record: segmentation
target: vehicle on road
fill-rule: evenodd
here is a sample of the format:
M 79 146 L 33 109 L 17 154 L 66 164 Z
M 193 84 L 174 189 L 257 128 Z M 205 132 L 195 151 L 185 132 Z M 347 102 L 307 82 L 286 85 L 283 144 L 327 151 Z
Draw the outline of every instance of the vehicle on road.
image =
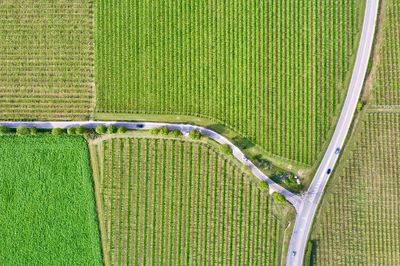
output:
M 330 167 L 327 171 L 328 176 L 331 172 L 331 168 Z
M 335 154 L 339 154 L 340 152 L 340 148 L 338 147 L 337 149 L 336 147 Z
M 144 124 L 137 124 L 136 127 L 139 128 L 143 128 L 144 126 Z
M 292 256 L 295 256 L 296 255 L 296 251 L 292 251 Z

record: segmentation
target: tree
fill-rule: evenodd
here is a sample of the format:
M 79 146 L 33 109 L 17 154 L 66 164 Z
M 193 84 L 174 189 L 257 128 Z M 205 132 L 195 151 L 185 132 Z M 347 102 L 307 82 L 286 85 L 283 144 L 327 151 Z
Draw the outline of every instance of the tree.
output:
M 182 132 L 180 131 L 181 130 L 175 129 L 171 131 L 171 135 L 176 138 L 178 138 L 178 137 L 182 136 Z
M 28 135 L 30 132 L 30 130 L 24 126 L 22 125 L 21 125 L 17 127 L 16 132 L 17 135 Z
M 4 135 L 9 133 L 11 132 L 10 128 L 9 128 L 5 126 L 1 125 L 0 128 L 0 135 Z
M 189 136 L 191 139 L 196 140 L 200 140 L 202 136 L 202 134 L 197 130 L 192 130 L 191 132 L 190 130 Z
M 159 128 L 153 128 L 150 130 L 150 134 L 154 135 L 158 135 L 158 134 L 160 130 Z
M 58 136 L 62 135 L 64 131 L 62 130 L 64 129 L 58 128 L 52 128 L 52 132 L 51 130 L 52 135 L 57 136 Z
M 69 127 L 71 128 L 67 128 L 67 134 L 70 135 L 75 135 L 76 133 L 76 129 L 73 127 Z
M 109 134 L 113 134 L 117 132 L 117 129 L 115 125 L 109 125 L 107 129 L 107 133 Z
M 164 127 L 165 128 L 161 128 L 160 130 L 160 134 L 164 136 L 167 136 L 169 133 L 169 129 Z
M 272 195 L 272 197 L 275 203 L 281 204 L 286 202 L 286 200 L 284 196 L 276 192 L 273 192 Z
M 232 151 L 229 145 L 228 144 L 224 144 L 220 146 L 220 150 L 223 154 L 227 155 L 231 155 L 232 153 Z
M 260 181 L 259 183 L 258 181 L 257 187 L 262 191 L 264 191 L 268 189 L 268 184 L 264 181 Z
M 118 128 L 117 133 L 122 134 L 123 134 L 127 132 L 127 128 L 123 126 L 122 126 Z
M 37 135 L 38 131 L 36 127 L 31 127 L 30 130 L 30 134 L 33 135 Z
M 81 125 L 77 127 L 76 126 L 75 133 L 79 135 L 83 135 L 86 131 L 86 129 L 82 126 Z
M 102 125 L 98 125 L 95 130 L 96 133 L 101 134 L 105 134 L 107 130 L 106 126 L 105 126 L 101 124 Z

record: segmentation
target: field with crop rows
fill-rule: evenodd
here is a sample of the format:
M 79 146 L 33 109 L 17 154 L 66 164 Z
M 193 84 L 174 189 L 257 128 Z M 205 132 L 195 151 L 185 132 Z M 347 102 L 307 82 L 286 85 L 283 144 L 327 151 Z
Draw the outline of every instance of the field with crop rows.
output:
M 92 107 L 94 87 L 93 69 L 94 65 L 93 38 L 93 5 L 92 0 L 59 0 L 55 1 L 41 0 L 7 1 L 0 1 L 0 119 L 22 120 L 41 119 L 53 120 L 84 119 L 90 114 Z
M 0 260 L 2 265 L 100 265 L 102 262 L 99 233 L 92 184 L 91 172 L 87 147 L 85 142 L 82 138 L 74 137 L 22 137 L 2 136 L 0 140 L 1 153 L 0 161 Z
M 373 91 L 375 104 L 382 105 L 395 105 L 400 106 L 400 2 L 396 0 L 385 0 L 383 6 L 384 17 L 383 22 L 382 45 L 379 51 L 379 62 L 378 69 Z
M 102 206 L 100 218 L 106 263 L 113 265 L 125 264 L 134 265 L 249 265 L 277 265 L 280 260 L 284 227 L 272 214 L 272 201 L 267 193 L 258 191 L 256 184 L 249 181 L 249 177 L 245 175 L 228 159 L 221 155 L 209 145 L 179 140 L 134 138 L 117 138 L 101 142 L 94 148 L 98 175 L 96 179 L 97 196 Z
M 235 0 L 229 4 L 222 1 L 180 1 L 98 0 L 95 7 L 96 41 L 96 112 L 102 113 L 184 114 L 208 118 L 229 127 L 270 153 L 306 164 L 313 164 L 324 143 L 346 89 L 345 76 L 351 69 L 350 56 L 353 54 L 362 11 L 360 0 L 340 1 L 333 0 L 321 1 L 292 0 L 278 1 Z
M 349 154 L 344 156 L 343 168 L 333 176 L 332 184 L 328 189 L 327 194 L 321 207 L 321 212 L 316 223 L 316 229 L 313 233 L 311 238 L 315 243 L 315 254 L 313 258 L 315 265 L 400 265 L 400 204 L 400 117 L 400 113 L 366 113 L 355 139 L 350 148 Z

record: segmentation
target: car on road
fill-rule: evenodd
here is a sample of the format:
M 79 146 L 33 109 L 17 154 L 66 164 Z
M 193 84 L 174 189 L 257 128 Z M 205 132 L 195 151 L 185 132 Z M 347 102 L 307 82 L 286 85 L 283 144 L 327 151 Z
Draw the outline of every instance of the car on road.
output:
M 136 128 L 144 128 L 144 124 L 138 124 L 137 123 Z
M 338 147 L 337 149 L 336 147 L 335 154 L 339 154 L 340 152 L 340 148 Z
M 292 251 L 292 256 L 296 256 L 296 251 Z
M 331 168 L 330 167 L 327 171 L 328 176 L 331 172 Z

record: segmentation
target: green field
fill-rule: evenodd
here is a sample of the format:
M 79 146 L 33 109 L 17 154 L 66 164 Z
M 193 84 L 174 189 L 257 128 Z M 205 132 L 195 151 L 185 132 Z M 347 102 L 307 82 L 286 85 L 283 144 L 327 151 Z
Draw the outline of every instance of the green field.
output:
M 91 147 L 92 154 L 96 182 L 96 195 L 98 199 L 105 263 L 111 265 L 149 265 L 276 265 L 280 263 L 285 225 L 272 215 L 273 203 L 267 193 L 259 191 L 256 184 L 249 179 L 231 160 L 219 154 L 214 147 L 204 143 L 169 139 L 131 138 L 114 138 L 98 142 Z
M 316 227 L 311 237 L 314 244 L 313 261 L 315 265 L 400 265 L 400 210 L 399 206 L 400 196 L 400 113 L 383 113 L 367 112 L 360 123 L 358 131 L 351 142 L 350 149 L 344 156 L 339 169 L 332 178 L 331 183 L 328 188 L 321 207 L 321 211 L 316 221 Z
M 400 106 L 400 2 L 396 0 L 384 0 L 382 5 L 383 21 L 382 43 L 379 52 L 379 59 L 376 77 L 373 88 L 374 104 L 383 106 L 385 105 Z
M 93 193 L 91 173 L 86 143 L 82 138 L 74 137 L 28 137 L 2 136 L 0 140 L 1 153 L 0 160 L 0 264 L 5 265 L 102 265 L 102 259 L 98 226 Z
M 6 0 L 0 2 L 0 120 L 8 119 L 17 120 L 57 120 L 86 119 L 92 111 L 94 92 L 93 9 L 93 4 L 91 0 L 26 0 L 22 1 Z
M 328 136 L 347 86 L 346 78 L 350 73 L 353 54 L 363 10 L 363 1 L 358 0 L 342 1 L 331 0 L 323 1 L 290 0 L 286 1 L 269 1 L 237 0 L 227 3 L 223 1 L 180 1 L 98 0 L 95 6 L 96 109 L 96 113 L 180 114 L 206 118 L 232 129 L 259 146 L 268 153 L 309 165 L 315 162 Z

